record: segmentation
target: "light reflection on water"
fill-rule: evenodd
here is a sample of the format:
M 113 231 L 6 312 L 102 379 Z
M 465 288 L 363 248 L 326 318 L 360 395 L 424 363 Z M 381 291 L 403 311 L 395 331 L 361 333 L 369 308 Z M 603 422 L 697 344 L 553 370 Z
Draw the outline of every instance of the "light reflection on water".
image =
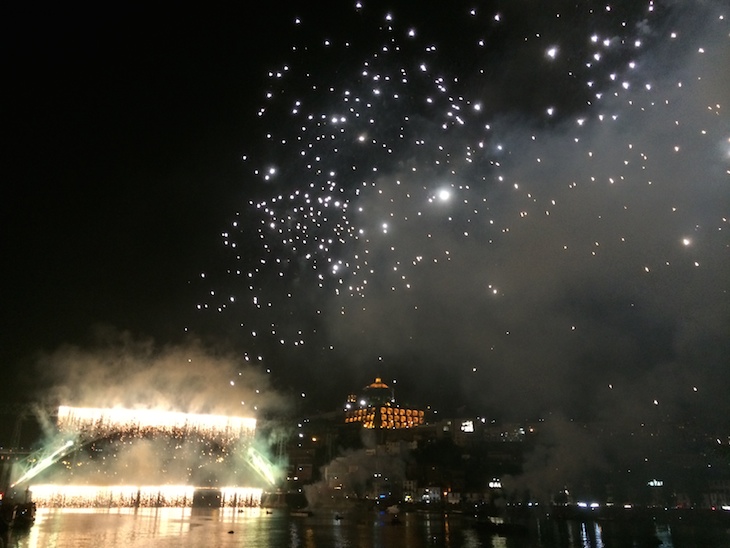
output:
M 85 509 L 39 509 L 35 525 L 25 534 L 16 533 L 10 545 L 19 548 L 36 548 L 55 547 L 59 548 L 112 547 L 132 547 L 153 546 L 160 548 L 184 545 L 196 547 L 232 546 L 233 537 L 245 527 L 246 537 L 255 542 L 266 539 L 261 537 L 262 523 L 260 509 L 250 509 L 240 513 L 234 509 L 204 510 L 185 508 L 169 508 L 139 509 L 122 508 L 110 510 Z
M 686 546 L 703 546 L 730 547 L 730 531 L 720 528 L 709 531 L 705 528 L 670 527 L 651 522 L 628 524 L 568 521 L 534 521 L 527 535 L 502 535 L 480 529 L 462 515 L 424 514 L 414 512 L 401 515 L 397 524 L 387 512 L 361 511 L 347 513 L 340 521 L 334 511 L 320 511 L 309 517 L 290 516 L 283 510 L 267 511 L 255 508 L 242 510 L 230 509 L 151 508 L 139 509 L 120 508 L 107 510 L 59 509 L 38 509 L 36 524 L 26 533 L 14 533 L 9 544 L 10 548 L 87 548 L 103 546 L 107 548 L 169 548 L 183 546 L 192 548 L 257 547 L 347 548 L 432 547 L 465 548 L 526 548 L 531 547 L 570 548 L 601 548 L 613 546 L 639 546 L 648 545 L 675 548 Z
M 580 523 L 581 531 L 581 546 L 584 548 L 604 548 L 604 544 L 602 536 L 602 529 L 599 523 L 595 522 L 585 523 L 585 522 Z M 592 536 L 589 531 L 589 526 L 592 530 Z

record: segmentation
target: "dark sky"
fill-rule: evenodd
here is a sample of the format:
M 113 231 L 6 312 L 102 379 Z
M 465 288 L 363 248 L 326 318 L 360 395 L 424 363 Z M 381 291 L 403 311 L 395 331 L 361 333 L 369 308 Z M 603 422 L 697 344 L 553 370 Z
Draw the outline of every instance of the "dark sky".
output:
M 2 363 L 10 371 L 39 349 L 51 350 L 61 344 L 83 342 L 91 335 L 93 325 L 103 324 L 168 341 L 180 337 L 183 327 L 182 316 L 193 313 L 194 295 L 186 287 L 193 274 L 216 257 L 219 230 L 234 201 L 242 199 L 246 188 L 240 157 L 261 65 L 250 28 L 263 15 L 245 11 L 217 14 L 208 21 L 194 13 L 150 12 L 141 7 L 119 6 L 117 10 L 90 11 L 65 7 L 25 8 L 5 18 L 4 46 L 10 95 L 3 109 L 6 144 L 2 230 L 3 262 Z
M 0 360 L 4 373 L 3 398 L 17 400 L 48 389 L 37 375 L 39 353 L 70 345 L 94 355 L 100 325 L 164 346 L 187 345 L 193 337 L 270 373 L 275 387 L 305 397 L 312 408 L 332 408 L 349 392 L 381 373 L 403 399 L 452 409 L 463 406 L 490 413 L 534 417 L 549 412 L 589 418 L 716 416 L 730 388 L 730 174 L 730 96 L 728 18 L 720 3 L 620 3 L 611 7 L 563 1 L 538 12 L 523 2 L 487 2 L 478 8 L 460 3 L 393 4 L 281 3 L 266 9 L 152 13 L 127 5 L 95 11 L 27 7 L 3 17 L 7 98 L 2 111 L 6 138 L 2 216 L 3 297 Z

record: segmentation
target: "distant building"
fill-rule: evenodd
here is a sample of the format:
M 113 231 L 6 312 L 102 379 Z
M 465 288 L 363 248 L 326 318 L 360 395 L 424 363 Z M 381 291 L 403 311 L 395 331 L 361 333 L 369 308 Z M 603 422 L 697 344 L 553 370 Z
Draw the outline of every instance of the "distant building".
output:
M 374 382 L 363 388 L 362 393 L 358 395 L 353 394 L 349 396 L 345 408 L 345 423 L 361 423 L 365 428 L 376 429 L 392 429 L 411 428 L 424 424 L 424 410 L 401 407 L 396 403 L 393 390 L 378 377 Z

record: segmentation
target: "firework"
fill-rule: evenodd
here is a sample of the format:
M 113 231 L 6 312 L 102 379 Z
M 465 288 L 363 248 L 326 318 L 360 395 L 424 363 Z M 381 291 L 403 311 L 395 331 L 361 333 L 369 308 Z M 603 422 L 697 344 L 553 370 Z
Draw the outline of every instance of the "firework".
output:
M 227 440 L 247 439 L 255 435 L 256 419 L 247 418 L 162 411 L 115 408 L 111 409 L 99 408 L 83 408 L 60 406 L 58 412 L 58 427 L 63 432 L 83 433 L 87 437 L 96 438 L 114 434 L 142 435 L 146 433 L 173 435 L 179 437 L 194 434 L 207 438 Z
M 81 486 L 44 484 L 31 486 L 33 499 L 39 507 L 70 508 L 177 507 L 191 507 L 197 488 L 193 486 L 179 485 L 140 486 L 132 485 L 104 486 Z M 218 490 L 221 496 L 221 507 L 258 507 L 261 501 L 262 489 L 238 487 L 224 487 Z
M 269 70 L 255 111 L 258 130 L 244 159 L 250 196 L 221 235 L 229 258 L 225 270 L 200 273 L 206 292 L 196 306 L 208 320 L 213 313 L 247 350 L 246 359 L 284 377 L 312 364 L 302 383 L 345 365 L 393 368 L 393 374 L 444 379 L 423 396 L 446 404 L 455 392 L 496 409 L 522 405 L 531 414 L 557 409 L 583 412 L 605 397 L 620 407 L 629 399 L 648 416 L 665 411 L 678 397 L 702 406 L 697 387 L 711 388 L 713 372 L 727 360 L 721 356 L 699 369 L 709 341 L 723 349 L 727 324 L 728 141 L 728 12 L 721 2 L 666 4 L 647 1 L 615 4 L 559 3 L 537 13 L 526 3 L 470 5 L 459 2 L 421 7 L 398 2 L 387 11 L 376 5 L 329 5 L 327 17 L 304 10 L 286 19 L 290 52 Z M 653 379 L 674 377 L 675 367 L 685 372 L 681 390 Z M 645 384 L 641 395 L 628 387 Z M 639 383 L 628 371 L 643 373 Z M 305 384 L 303 394 L 319 389 Z
M 240 329 L 249 360 L 263 364 L 268 356 L 332 364 L 348 361 L 375 363 L 383 356 L 426 364 L 437 374 L 447 365 L 476 398 L 505 400 L 494 376 L 522 388 L 536 378 L 549 378 L 549 387 L 525 398 L 525 406 L 561 407 L 568 400 L 569 380 L 585 370 L 585 363 L 624 363 L 615 338 L 644 347 L 638 330 L 614 326 L 652 325 L 658 316 L 673 326 L 692 316 L 697 325 L 676 331 L 708 334 L 721 342 L 724 336 L 711 319 L 724 316 L 728 217 L 727 202 L 727 86 L 718 75 L 727 64 L 728 13 L 720 2 L 665 6 L 647 1 L 600 6 L 579 2 L 536 11 L 523 2 L 478 8 L 458 2 L 421 10 L 403 3 L 386 12 L 374 5 L 332 6 L 331 18 L 305 12 L 290 17 L 290 54 L 270 70 L 256 114 L 261 132 L 244 159 L 251 179 L 259 182 L 257 197 L 242 207 L 221 238 L 231 257 L 225 272 L 200 273 L 208 289 L 197 307 L 229 319 Z M 623 372 L 602 366 L 585 398 L 590 401 L 623 382 Z M 654 386 L 640 399 L 648 409 L 663 397 Z M 638 350 L 629 357 L 639 371 L 648 359 Z M 659 348 L 650 367 L 667 361 Z M 595 319 L 609 309 L 613 323 Z M 685 387 L 687 394 L 700 380 L 689 379 Z M 697 362 L 688 354 L 681 363 Z
M 87 443 L 107 437 L 113 437 L 121 441 L 120 449 L 124 447 L 124 437 L 140 438 L 145 437 L 168 438 L 168 443 L 159 440 L 160 448 L 165 448 L 174 458 L 184 446 L 195 454 L 194 445 L 184 445 L 184 439 L 196 438 L 203 443 L 204 450 L 196 449 L 211 459 L 221 463 L 229 453 L 230 449 L 240 442 L 249 443 L 255 434 L 256 420 L 249 418 L 116 408 L 112 409 L 60 406 L 58 412 L 59 438 L 31 455 L 16 465 L 17 479 L 13 482 L 13 486 L 29 481 L 63 459 L 67 454 L 77 451 Z M 93 466 L 94 459 L 88 459 L 78 465 Z M 166 456 L 160 455 L 162 462 Z M 206 458 L 198 457 L 199 461 Z

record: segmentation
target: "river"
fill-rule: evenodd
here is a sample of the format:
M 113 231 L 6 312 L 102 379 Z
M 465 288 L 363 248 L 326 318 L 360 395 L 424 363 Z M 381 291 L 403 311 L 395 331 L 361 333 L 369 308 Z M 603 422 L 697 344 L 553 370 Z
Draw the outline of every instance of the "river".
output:
M 417 548 L 429 546 L 456 548 L 528 548 L 539 547 L 572 548 L 602 548 L 638 546 L 677 548 L 698 546 L 720 548 L 730 548 L 730 529 L 724 525 L 676 524 L 671 525 L 654 522 L 613 522 L 534 520 L 523 534 L 501 533 L 485 530 L 459 514 L 425 513 L 408 513 L 401 515 L 397 523 L 385 512 L 372 511 L 339 515 L 332 511 L 320 511 L 308 517 L 293 517 L 283 510 L 235 509 L 148 508 L 126 509 L 38 509 L 36 524 L 26 531 L 13 531 L 8 543 L 9 548 L 129 548 L 151 547 L 162 548 L 284 547 L 323 548 Z

